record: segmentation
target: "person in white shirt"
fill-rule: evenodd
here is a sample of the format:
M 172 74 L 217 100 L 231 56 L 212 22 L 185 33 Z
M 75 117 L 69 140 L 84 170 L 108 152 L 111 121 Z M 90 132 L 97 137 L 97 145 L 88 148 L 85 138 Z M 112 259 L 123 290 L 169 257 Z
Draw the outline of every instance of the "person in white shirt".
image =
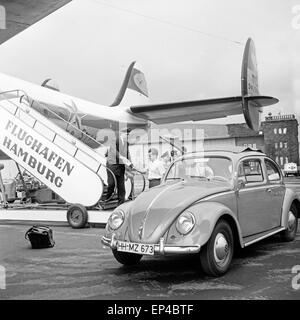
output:
M 149 185 L 149 189 L 160 184 L 163 176 L 165 172 L 165 168 L 163 162 L 158 159 L 158 150 L 154 148 L 150 148 L 148 152 L 149 158 L 148 168 L 142 171 L 149 174 L 148 175 Z
M 168 169 L 168 168 L 171 163 L 171 157 L 169 153 L 169 151 L 164 152 L 161 156 L 161 160 L 163 163 L 165 170 Z

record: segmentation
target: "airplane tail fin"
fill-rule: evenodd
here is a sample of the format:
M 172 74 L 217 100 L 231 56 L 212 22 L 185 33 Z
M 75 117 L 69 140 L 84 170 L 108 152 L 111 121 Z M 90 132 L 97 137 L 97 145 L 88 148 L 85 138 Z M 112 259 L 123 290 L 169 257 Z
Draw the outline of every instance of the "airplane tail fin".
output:
M 241 79 L 241 85 L 242 107 L 245 120 L 247 124 L 250 128 L 254 130 L 258 130 L 260 126 L 262 109 L 266 102 L 260 96 L 259 90 L 258 73 L 256 56 L 256 52 L 253 40 L 250 38 L 248 38 L 244 51 L 242 64 Z
M 132 62 L 127 70 L 126 74 L 119 92 L 113 103 L 110 106 L 112 107 L 120 105 L 121 106 L 127 106 L 136 105 L 147 104 L 148 100 L 148 92 L 146 80 L 143 72 L 141 72 L 139 67 L 137 67 L 136 62 Z

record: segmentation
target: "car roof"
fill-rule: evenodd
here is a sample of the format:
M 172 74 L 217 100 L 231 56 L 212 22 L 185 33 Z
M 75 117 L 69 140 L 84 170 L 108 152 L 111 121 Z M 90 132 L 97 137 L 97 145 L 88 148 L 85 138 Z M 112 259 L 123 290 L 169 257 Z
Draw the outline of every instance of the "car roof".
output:
M 258 157 L 265 156 L 266 156 L 266 154 L 259 150 L 255 150 L 248 148 L 245 149 L 241 151 L 218 150 L 213 150 L 193 152 L 184 154 L 181 158 L 185 158 L 186 159 L 195 157 L 199 156 L 199 157 L 204 155 L 204 156 L 208 157 L 209 156 L 222 156 L 230 158 L 237 160 L 245 157 L 252 156 Z

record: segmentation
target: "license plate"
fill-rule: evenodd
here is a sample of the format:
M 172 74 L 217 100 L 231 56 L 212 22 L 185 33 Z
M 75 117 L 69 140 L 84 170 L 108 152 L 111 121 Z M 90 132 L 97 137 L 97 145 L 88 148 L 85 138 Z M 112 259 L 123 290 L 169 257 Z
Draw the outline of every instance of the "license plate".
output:
M 152 244 L 148 244 L 136 243 L 119 241 L 117 243 L 117 251 L 127 252 L 132 253 L 147 255 L 154 255 L 154 245 Z

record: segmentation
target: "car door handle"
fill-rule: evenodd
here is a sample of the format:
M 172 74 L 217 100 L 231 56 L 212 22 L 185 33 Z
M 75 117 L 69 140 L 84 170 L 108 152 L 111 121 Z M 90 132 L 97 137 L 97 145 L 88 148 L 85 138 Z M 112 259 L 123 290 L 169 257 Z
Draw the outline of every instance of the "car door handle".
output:
M 273 190 L 269 188 L 265 190 L 267 191 L 265 192 L 271 193 L 272 191 Z

